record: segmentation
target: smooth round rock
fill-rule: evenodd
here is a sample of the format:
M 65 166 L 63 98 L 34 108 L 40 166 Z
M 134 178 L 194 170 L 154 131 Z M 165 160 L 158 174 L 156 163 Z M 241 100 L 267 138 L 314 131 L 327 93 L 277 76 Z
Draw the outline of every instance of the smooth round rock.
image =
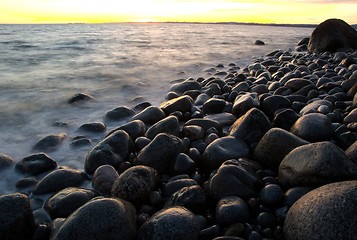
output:
M 0 239 L 9 240 L 26 240 L 31 239 L 35 231 L 35 222 L 33 214 L 28 197 L 24 194 L 18 193 L 3 195 L 0 196 Z
M 0 170 L 11 166 L 15 161 L 15 160 L 8 156 L 4 154 L 0 153 Z
M 22 173 L 28 174 L 32 174 L 34 175 L 46 172 L 47 171 L 57 168 L 57 164 L 55 160 L 54 160 L 46 154 L 42 153 L 38 153 L 40 154 L 34 154 L 24 158 L 17 163 L 15 167 L 16 170 Z
M 93 188 L 97 191 L 101 193 L 106 195 L 110 195 L 113 184 L 115 181 L 119 176 L 118 172 L 110 165 L 103 165 L 96 169 L 96 170 L 93 175 L 92 184 Z
M 149 124 L 154 124 L 159 121 L 166 117 L 166 116 L 162 109 L 158 107 L 153 106 L 149 106 L 131 118 L 131 121 L 136 120 L 140 120 L 146 124 L 151 125 Z
M 126 239 L 131 240 L 135 239 L 136 233 L 136 211 L 133 205 L 120 199 L 106 198 L 98 198 L 100 199 L 95 199 L 87 203 L 78 209 L 66 219 L 61 227 L 55 235 L 50 240 L 66 240 L 70 239 L 85 240 L 100 240 L 104 239 L 109 240 Z
M 119 130 L 123 130 L 124 131 L 129 135 L 132 140 L 133 141 L 134 141 L 139 137 L 144 136 L 145 132 L 146 132 L 147 128 L 144 122 L 140 120 L 133 120 L 115 129 L 108 133 L 106 137 Z
M 100 122 L 93 122 L 91 123 L 86 123 L 80 126 L 78 130 L 78 131 L 83 132 L 97 133 L 101 133 L 105 131 L 106 129 L 106 125 L 104 123 Z
M 198 220 L 192 212 L 183 207 L 172 207 L 160 211 L 156 213 L 147 221 L 142 225 L 138 232 L 138 239 L 141 240 L 171 239 L 180 240 L 194 240 L 198 239 L 200 229 L 200 225 Z
M 196 167 L 196 163 L 187 155 L 184 153 L 179 153 L 175 159 L 172 164 L 171 169 L 172 174 L 176 175 L 185 174 L 192 174 Z
M 284 96 L 274 95 L 266 98 L 261 102 L 261 106 L 264 113 L 271 119 L 273 119 L 274 115 L 275 112 L 280 109 L 284 108 L 288 108 L 291 106 L 291 102 L 286 98 Z
M 249 219 L 250 214 L 249 212 L 249 208 L 246 202 L 242 199 L 238 197 L 234 196 L 229 196 L 223 198 L 218 201 L 216 208 L 216 213 L 215 215 L 217 223 L 222 226 L 228 226 L 235 223 L 244 223 L 248 221 Z
M 68 103 L 71 104 L 77 103 L 90 100 L 94 99 L 94 97 L 88 94 L 82 93 L 77 93 L 68 100 Z
M 291 188 L 287 190 L 284 194 L 284 205 L 288 206 L 289 208 L 299 199 L 304 195 L 313 189 L 314 188 L 306 187 L 298 187 L 300 186 L 292 188 Z
M 297 201 L 289 210 L 284 223 L 284 235 L 287 240 L 298 240 L 309 239 L 313 240 L 322 239 L 330 240 L 341 239 L 356 239 L 357 233 L 356 223 L 357 221 L 357 214 L 356 216 L 357 206 L 356 202 L 357 196 L 357 181 L 347 181 L 345 182 L 337 182 L 322 186 L 306 194 Z
M 180 128 L 178 119 L 174 116 L 170 116 L 161 120 L 150 127 L 147 131 L 145 135 L 147 138 L 152 139 L 157 135 L 160 133 L 165 133 L 170 134 L 175 136 L 179 136 L 180 134 Z
M 193 100 L 190 96 L 186 95 L 179 97 L 165 102 L 160 105 L 160 108 L 168 115 L 174 112 L 178 111 L 183 113 L 187 112 L 191 112 L 190 111 L 193 106 Z
M 37 142 L 33 148 L 34 151 L 39 151 L 48 152 L 56 150 L 62 143 L 65 139 L 66 138 L 66 134 L 64 133 L 58 133 L 60 134 L 49 135 Z
M 238 117 L 239 117 L 243 116 L 246 112 L 255 107 L 256 108 L 260 106 L 260 104 L 257 94 L 249 93 L 247 93 L 243 95 L 237 97 L 234 102 L 232 108 L 232 114 L 233 114 Z
M 150 192 L 156 188 L 159 181 L 159 176 L 158 172 L 154 169 L 150 167 L 144 166 L 133 166 L 125 171 L 121 174 L 119 176 L 115 181 L 112 187 L 111 196 L 119 198 L 126 200 L 135 204 L 142 202 L 149 196 Z
M 110 120 L 115 121 L 116 119 L 116 121 L 131 117 L 136 113 L 131 109 L 127 107 L 123 106 L 119 106 L 121 107 L 117 107 L 106 112 L 105 117 L 106 120 Z
M 222 99 L 214 98 L 212 98 L 208 100 L 203 104 L 203 112 L 206 114 L 222 113 L 223 111 L 226 106 L 226 102 Z
M 180 83 L 176 83 L 171 86 L 170 91 L 171 91 L 175 92 L 179 94 L 183 94 L 185 92 L 189 90 L 201 90 L 201 84 L 200 86 L 199 82 L 191 80 L 186 80 Z
M 279 185 L 275 184 L 269 184 L 265 186 L 264 187 L 260 192 L 260 200 L 263 205 L 269 207 L 274 207 L 276 206 L 282 201 L 283 197 L 283 191 Z

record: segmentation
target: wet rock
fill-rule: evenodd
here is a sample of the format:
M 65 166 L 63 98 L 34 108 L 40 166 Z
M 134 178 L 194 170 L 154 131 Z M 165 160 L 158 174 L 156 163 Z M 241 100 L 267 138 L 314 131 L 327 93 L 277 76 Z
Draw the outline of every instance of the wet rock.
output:
M 260 201 L 262 205 L 269 207 L 274 207 L 278 206 L 281 202 L 283 198 L 283 191 L 279 185 L 275 184 L 269 184 L 265 186 L 264 187 L 260 192 Z
M 198 183 L 194 180 L 188 177 L 190 176 L 186 175 L 178 175 L 168 180 L 163 189 L 163 195 L 167 197 L 171 197 L 174 193 L 186 187 L 198 185 Z
M 347 156 L 353 163 L 357 165 L 357 141 L 355 141 L 345 152 Z
M 331 142 L 320 142 L 304 145 L 296 148 L 289 153 L 282 161 L 279 168 L 279 180 L 283 185 L 292 187 L 297 186 L 303 186 L 316 187 L 333 182 L 353 179 L 357 177 L 357 166 L 351 162 L 343 151 Z
M 331 52 L 335 52 L 339 49 L 345 48 L 350 48 L 357 49 L 357 31 L 344 21 L 340 19 L 328 19 L 320 24 L 313 32 L 310 38 L 308 46 L 308 51 L 310 52 L 319 53 L 327 51 Z
M 115 181 L 119 176 L 118 172 L 110 165 L 103 165 L 96 169 L 96 170 L 93 175 L 92 184 L 93 188 L 100 193 L 107 195 L 110 195 L 111 193 L 112 188 L 113 184 Z
M 222 113 L 224 110 L 226 106 L 226 104 L 225 100 L 216 98 L 210 98 L 210 99 L 206 101 L 203 105 L 203 112 L 206 114 Z
M 154 124 L 159 121 L 166 117 L 166 116 L 162 109 L 158 107 L 153 106 L 149 106 L 131 118 L 131 121 L 136 120 L 140 120 L 146 124 L 150 125 L 153 124 Z
M 357 122 L 357 108 L 354 109 L 349 113 L 348 114 L 343 120 L 343 123 L 346 124 L 346 125 L 350 123 Z
M 143 121 L 139 120 L 133 120 L 109 132 L 107 136 L 108 136 L 117 131 L 118 130 L 122 130 L 126 132 L 134 142 L 138 137 L 144 136 L 147 129 L 145 124 Z
M 8 156 L 4 154 L 0 153 L 0 170 L 11 166 L 15 161 L 15 160 Z
M 86 101 L 94 99 L 95 98 L 87 94 L 83 93 L 78 93 L 76 94 L 69 99 L 68 102 L 70 104 L 76 103 L 84 101 Z
M 15 186 L 17 189 L 21 189 L 22 193 L 25 189 L 30 188 L 32 188 L 31 189 L 30 193 L 35 186 L 36 186 L 39 181 L 36 177 L 26 177 L 21 179 L 16 182 Z
M 239 93 L 240 92 L 248 92 L 250 85 L 246 82 L 239 82 L 236 86 L 232 88 L 232 91 Z
M 207 201 L 205 193 L 203 189 L 198 185 L 192 185 L 194 186 L 189 186 L 181 188 L 180 190 L 172 194 L 170 198 L 168 200 L 165 205 L 165 207 L 182 206 L 186 208 L 195 213 L 201 213 L 205 211 L 207 206 Z
M 355 213 L 357 209 L 356 201 L 357 197 L 357 181 L 347 181 L 345 182 L 338 182 L 325 185 L 308 193 L 299 199 L 290 209 L 285 220 L 284 227 L 284 235 L 287 240 L 318 239 L 324 239 L 328 240 L 339 239 L 355 239 L 357 234 L 357 229 L 354 224 L 357 220 L 357 217 Z
M 189 126 L 184 126 L 182 131 L 183 135 L 183 136 L 188 138 L 192 141 L 197 140 L 202 140 L 204 138 L 205 134 L 205 132 L 203 128 L 199 126 L 191 125 Z
M 180 132 L 180 128 L 178 119 L 174 116 L 170 116 L 161 120 L 152 126 L 148 129 L 145 135 L 147 138 L 152 139 L 157 135 L 160 133 L 165 133 L 170 134 L 175 136 L 179 136 Z
M 80 207 L 89 201 L 97 195 L 93 190 L 85 189 L 70 187 L 62 190 L 52 196 L 46 200 L 44 204 L 44 208 L 48 213 L 52 219 L 59 218 L 65 218 L 67 217 Z
M 70 144 L 71 147 L 76 148 L 87 146 L 91 145 L 92 143 L 90 139 L 84 136 L 77 136 L 73 138 L 72 137 Z
M 278 127 L 283 129 L 289 131 L 293 125 L 299 118 L 300 116 L 293 110 L 289 108 L 278 112 L 277 112 L 273 120 L 273 123 L 274 127 Z
M 152 142 L 141 150 L 137 157 L 137 159 L 133 162 L 137 165 L 143 165 L 151 167 L 157 169 L 161 173 L 167 173 L 172 162 L 175 158 L 184 148 L 182 143 L 180 139 L 174 136 L 164 133 L 160 133 L 151 141 Z
M 260 40 L 256 40 L 254 43 L 254 45 L 265 45 L 265 43 L 264 42 Z
M 57 168 L 57 164 L 55 160 L 54 160 L 46 154 L 42 153 L 38 153 L 40 154 L 34 154 L 27 157 L 26 157 L 17 163 L 15 167 L 16 170 L 22 173 L 34 175 L 46 172 L 47 171 Z
M 48 174 L 38 183 L 33 191 L 33 194 L 38 195 L 51 193 L 56 192 L 65 188 L 70 187 L 78 187 L 84 180 L 84 174 L 77 170 L 65 167 L 61 168 L 53 171 Z
M 238 197 L 234 196 L 229 196 L 223 198 L 218 201 L 216 208 L 216 219 L 217 223 L 221 226 L 228 226 L 232 224 L 239 223 L 244 223 L 248 221 L 250 216 L 249 208 L 247 203 L 242 199 Z
M 179 153 L 173 162 L 172 167 L 171 165 L 171 170 L 170 172 L 175 175 L 186 174 L 190 174 L 194 172 L 196 165 L 194 161 L 187 155 L 184 153 Z
M 123 106 L 119 106 L 121 107 L 117 107 L 106 112 L 105 117 L 106 120 L 116 121 L 125 119 L 131 117 L 135 115 L 135 112 L 131 109 L 127 107 Z
M 289 208 L 299 199 L 304 195 L 310 191 L 314 189 L 313 188 L 307 187 L 298 187 L 300 186 L 291 188 L 284 193 L 284 205 L 288 206 Z
M 199 82 L 192 80 L 186 80 L 180 83 L 173 84 L 170 89 L 170 91 L 177 92 L 175 93 L 182 94 L 187 91 L 192 90 L 201 90 L 201 84 L 200 86 Z
M 295 92 L 296 92 L 307 86 L 314 84 L 309 80 L 301 78 L 293 78 L 289 80 L 283 85 L 289 88 Z
M 292 127 L 290 131 L 294 134 L 310 142 L 326 141 L 331 139 L 333 135 L 333 130 L 331 122 L 328 117 L 322 114 L 318 113 L 312 113 L 301 116 L 295 123 Z
M 136 211 L 133 205 L 120 199 L 104 198 L 98 198 L 100 199 L 95 199 L 87 203 L 78 209 L 66 219 L 59 231 L 50 240 L 66 240 L 70 239 L 85 240 L 98 240 L 105 239 L 109 240 L 120 239 L 135 239 L 136 233 Z
M 235 123 L 231 126 L 229 135 L 233 136 L 246 142 L 247 144 L 258 143 L 263 136 L 271 127 L 271 123 L 264 113 L 257 108 L 253 108 L 244 115 L 234 122 Z
M 256 176 L 256 169 L 248 162 L 240 159 L 238 160 L 229 160 L 222 164 L 218 170 L 209 181 L 209 188 L 212 194 L 218 199 L 228 196 L 236 196 L 240 197 L 244 199 L 248 199 L 256 195 L 254 188 L 258 180 Z
M 254 159 L 269 168 L 276 170 L 278 169 L 281 162 L 286 155 L 295 148 L 310 143 L 302 139 L 289 132 L 279 128 L 272 128 L 265 134 L 258 144 L 254 151 Z
M 100 133 L 104 132 L 106 129 L 106 125 L 100 122 L 94 122 L 92 123 L 88 123 L 84 124 L 79 127 L 78 131 L 83 132 Z
M 313 101 L 301 109 L 300 114 L 303 115 L 310 113 L 316 113 L 318 108 L 324 105 L 327 106 L 330 111 L 330 113 L 333 109 L 333 105 L 330 101 L 324 100 L 315 100 L 317 101 Z
M 158 172 L 154 169 L 150 167 L 144 166 L 135 166 L 128 169 L 121 174 L 119 176 L 115 181 L 112 187 L 111 195 L 114 197 L 120 198 L 136 204 L 142 202 L 149 196 L 150 192 L 156 188 L 159 181 L 159 176 Z
M 274 95 L 266 98 L 261 102 L 262 111 L 271 119 L 273 119 L 274 115 L 275 112 L 279 110 L 284 108 L 288 108 L 291 106 L 291 102 L 286 98 L 283 96 L 278 95 Z
M 6 240 L 25 240 L 32 239 L 35 229 L 35 222 L 33 214 L 28 197 L 26 195 L 18 193 L 3 195 L 0 196 L 0 238 Z
M 179 97 L 165 102 L 160 105 L 160 108 L 168 115 L 174 112 L 178 111 L 183 113 L 188 112 L 190 112 L 193 105 L 193 99 L 189 96 L 186 95 Z
M 222 113 L 214 114 L 211 114 L 204 116 L 204 119 L 206 119 L 214 121 L 219 123 L 220 128 L 224 128 L 225 126 L 229 126 L 233 124 L 237 119 L 237 117 L 230 113 L 226 112 Z
M 165 239 L 188 240 L 193 240 L 198 239 L 200 228 L 200 224 L 196 216 L 190 211 L 183 207 L 172 207 L 160 211 L 156 213 L 147 221 L 142 225 L 138 232 L 138 239 L 142 240 L 147 239 Z
M 219 168 L 221 164 L 230 159 L 238 159 L 242 157 L 250 157 L 250 149 L 244 141 L 235 138 L 231 136 L 226 136 L 228 137 L 223 137 L 215 140 L 210 144 L 209 144 L 204 152 L 203 157 L 202 163 L 205 168 L 211 170 Z
M 260 105 L 259 98 L 258 100 L 257 94 L 249 93 L 248 93 L 241 96 L 238 96 L 234 102 L 232 109 L 232 114 L 233 114 L 238 117 L 240 117 L 250 110 L 250 109 L 259 107 Z
M 93 174 L 97 168 L 103 165 L 110 165 L 114 167 L 114 168 L 118 168 L 121 163 L 126 161 L 133 148 L 133 144 L 129 136 L 126 132 L 122 130 L 118 130 L 107 137 L 98 143 L 87 155 L 85 162 L 84 169 L 85 167 L 85 172 L 89 174 Z
M 192 118 L 184 124 L 184 128 L 186 126 L 190 126 L 192 125 L 202 127 L 205 132 L 212 127 L 216 129 L 220 129 L 220 124 L 216 121 L 208 119 L 194 118 Z
M 50 135 L 45 137 L 38 142 L 37 142 L 33 148 L 34 151 L 39 151 L 48 152 L 56 150 L 62 143 L 65 139 L 66 138 L 66 134 L 64 133 L 58 133 L 60 134 Z

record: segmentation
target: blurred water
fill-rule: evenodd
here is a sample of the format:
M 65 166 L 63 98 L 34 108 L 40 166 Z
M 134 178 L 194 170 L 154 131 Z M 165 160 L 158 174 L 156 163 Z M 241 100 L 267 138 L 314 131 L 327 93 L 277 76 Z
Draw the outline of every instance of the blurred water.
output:
M 131 107 L 135 105 L 133 99 L 139 96 L 156 105 L 162 102 L 173 80 L 203 76 L 203 70 L 221 64 L 234 63 L 241 67 L 250 63 L 254 57 L 259 57 L 277 49 L 291 50 L 301 38 L 309 36 L 313 29 L 305 28 L 211 24 L 185 24 L 161 23 L 159 24 L 100 24 L 96 25 L 84 24 L 54 25 L 0 25 L 0 152 L 9 155 L 18 161 L 32 153 L 31 149 L 38 140 L 50 134 L 65 132 L 69 139 L 77 135 L 76 129 L 84 123 L 103 120 L 105 112 L 115 107 L 124 105 Z M 86 147 L 75 150 L 69 147 L 69 140 L 66 140 L 60 149 L 49 154 L 60 164 L 82 169 L 86 152 L 92 147 Z M 0 172 L 0 193 L 12 191 L 15 174 L 10 170 Z M 95 96 L 95 101 L 70 106 L 67 102 L 70 97 L 80 92 Z M 267 45 L 259 46 L 252 44 L 258 39 L 264 41 Z M 56 126 L 55 122 L 68 123 L 66 127 Z M 98 135 L 92 138 L 98 141 L 102 136 Z

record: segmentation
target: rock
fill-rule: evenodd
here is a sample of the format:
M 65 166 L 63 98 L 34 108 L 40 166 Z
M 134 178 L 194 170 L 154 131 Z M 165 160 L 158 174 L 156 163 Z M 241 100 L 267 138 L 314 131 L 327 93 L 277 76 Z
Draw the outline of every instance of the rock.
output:
M 265 45 L 265 43 L 264 42 L 260 40 L 256 40 L 254 43 L 254 45 Z
M 82 173 L 78 170 L 70 169 L 72 168 L 61 168 L 53 171 L 48 174 L 38 183 L 33 191 L 33 194 L 38 195 L 51 193 L 56 192 L 65 188 L 70 187 L 78 187 L 84 180 L 84 174 Z
M 289 131 L 293 125 L 299 118 L 300 116 L 293 110 L 289 108 L 278 112 L 277 112 L 273 120 L 273 123 L 274 127 L 282 128 L 283 129 Z
M 190 112 L 193 105 L 193 99 L 189 96 L 185 95 L 180 97 L 179 97 L 165 102 L 160 105 L 160 108 L 168 115 L 176 111 L 183 112 L 181 113 Z
M 212 170 L 220 167 L 222 163 L 223 163 L 227 160 L 234 159 L 238 159 L 242 157 L 250 157 L 250 149 L 244 141 L 235 138 L 231 136 L 226 136 L 228 137 L 223 137 L 215 140 L 210 144 L 207 147 L 204 152 L 203 157 L 202 163 L 204 168 L 207 169 Z
M 66 219 L 59 231 L 50 240 L 66 240 L 70 239 L 85 240 L 100 240 L 104 239 L 108 240 L 125 239 L 135 239 L 136 233 L 136 211 L 133 205 L 120 199 L 104 198 L 98 198 L 87 203 L 78 209 Z
M 324 100 L 315 100 L 317 101 L 313 101 L 301 109 L 300 114 L 303 115 L 310 113 L 316 113 L 318 108 L 324 105 L 327 106 L 330 111 L 330 113 L 333 109 L 333 105 L 330 101 Z
M 135 112 L 131 109 L 127 107 L 123 106 L 119 106 L 121 107 L 117 107 L 106 112 L 105 117 L 106 120 L 115 121 L 122 120 L 131 117 L 135 115 Z
M 260 201 L 262 205 L 269 207 L 277 207 L 281 202 L 283 198 L 283 191 L 279 185 L 275 184 L 269 184 L 265 186 L 264 187 L 260 192 Z
M 33 148 L 34 151 L 39 151 L 48 152 L 56 150 L 62 143 L 65 139 L 66 138 L 66 134 L 64 133 L 58 133 L 60 134 L 51 135 L 47 136 L 39 141 L 40 142 L 37 142 Z
M 182 131 L 183 135 L 183 136 L 188 138 L 192 141 L 199 140 L 203 140 L 205 135 L 205 132 L 203 128 L 199 126 L 193 125 L 189 125 L 191 126 L 184 126 Z
M 78 93 L 76 94 L 69 99 L 68 102 L 70 104 L 76 103 L 84 101 L 86 101 L 94 99 L 95 98 L 87 94 L 82 93 Z
M 186 126 L 190 126 L 192 125 L 202 127 L 205 132 L 209 129 L 213 127 L 213 128 L 217 129 L 221 129 L 220 126 L 220 124 L 216 121 L 208 119 L 194 118 L 192 118 L 184 124 L 184 128 Z
M 222 198 L 218 201 L 216 208 L 216 212 L 215 216 L 217 223 L 221 226 L 228 226 L 237 223 L 245 223 L 250 220 L 249 219 L 250 216 L 248 204 L 242 199 L 238 197 L 234 196 L 230 196 Z
M 152 139 L 157 135 L 160 133 L 165 133 L 173 135 L 178 137 L 180 134 L 180 128 L 178 119 L 174 116 L 170 116 L 163 119 L 156 123 L 148 129 L 145 135 L 147 138 Z
M 254 151 L 253 155 L 255 160 L 259 162 L 265 166 L 274 170 L 278 169 L 281 162 L 286 155 L 295 148 L 310 143 L 298 137 L 291 133 L 279 128 L 272 128 L 267 132 L 259 142 L 257 146 Z
M 301 78 L 293 78 L 289 80 L 283 85 L 289 88 L 293 91 L 296 92 L 307 86 L 314 84 L 309 80 Z
M 350 123 L 357 122 L 357 108 L 354 109 L 349 113 L 348 114 L 343 120 L 343 123 L 346 124 L 346 125 Z
M 133 144 L 128 134 L 122 130 L 118 130 L 107 137 L 98 143 L 87 155 L 84 166 L 85 172 L 89 174 L 93 174 L 97 168 L 103 165 L 110 165 L 114 167 L 114 168 L 118 168 L 122 162 L 126 161 L 133 148 Z
M 289 208 L 299 199 L 304 195 L 312 190 L 314 188 L 306 187 L 294 187 L 292 188 L 291 188 L 284 193 L 284 205 L 288 206 Z
M 226 101 L 222 99 L 214 98 L 210 98 L 210 99 L 206 101 L 203 105 L 203 112 L 206 114 L 222 113 L 224 110 L 226 106 Z
M 34 154 L 24 158 L 16 164 L 15 169 L 21 173 L 34 175 L 46 172 L 47 171 L 54 169 L 57 167 L 57 162 L 47 155 L 43 153 L 37 153 L 39 154 Z
M 186 187 L 193 186 L 195 186 L 199 184 L 194 180 L 188 177 L 190 176 L 187 175 L 177 175 L 177 176 L 170 178 L 163 188 L 163 195 L 167 197 L 170 197 L 176 192 Z
M 167 173 L 172 162 L 175 158 L 183 149 L 183 145 L 180 139 L 174 136 L 164 133 L 160 133 L 152 140 L 150 144 L 145 147 L 139 153 L 136 160 L 134 162 L 135 165 L 143 165 L 148 166 L 154 168 L 161 173 Z
M 92 123 L 88 123 L 84 124 L 79 127 L 78 131 L 83 132 L 100 133 L 104 132 L 106 129 L 106 125 L 101 122 L 94 122 Z
M 274 95 L 266 98 L 261 102 L 262 111 L 271 119 L 273 119 L 274 116 L 277 111 L 284 108 L 288 108 L 291 106 L 291 102 L 286 98 L 283 96 L 278 95 Z
M 1 170 L 5 168 L 10 167 L 15 161 L 15 160 L 8 156 L 4 154 L 0 153 L 0 170 Z
M 357 221 L 357 217 L 355 213 L 357 210 L 356 198 L 357 200 L 357 181 L 347 181 L 345 182 L 337 182 L 322 186 L 306 194 L 297 201 L 289 210 L 284 225 L 284 235 L 287 240 L 318 239 L 334 240 L 337 239 L 356 239 L 357 233 L 357 228 L 354 226 Z
M 77 136 L 73 138 L 72 137 L 70 144 L 71 147 L 76 148 L 92 145 L 90 144 L 92 143 L 90 139 L 84 136 Z
M 171 196 L 168 200 L 165 205 L 165 207 L 182 206 L 186 208 L 195 213 L 202 213 L 207 210 L 206 209 L 207 205 L 207 201 L 205 193 L 203 189 L 198 185 L 192 185 L 194 186 L 190 186 L 184 187 L 179 190 L 171 195 Z
M 319 113 L 311 113 L 301 116 L 295 123 L 292 127 L 290 131 L 294 134 L 301 138 L 310 142 L 315 142 L 326 141 L 331 139 L 333 135 L 333 130 L 331 122 L 327 116 Z
M 338 49 L 347 48 L 357 49 L 357 31 L 352 27 L 344 21 L 340 19 L 328 19 L 320 24 L 312 33 L 308 46 L 308 50 L 311 54 L 312 52 L 319 53 L 327 51 L 332 52 L 336 52 Z
M 138 240 L 159 239 L 164 239 L 187 240 L 193 240 L 198 239 L 200 228 L 200 224 L 196 216 L 190 211 L 183 207 L 173 207 L 164 209 L 156 213 L 147 221 L 142 225 L 138 232 Z
M 0 239 L 7 240 L 26 240 L 31 239 L 35 231 L 35 222 L 34 218 L 28 197 L 26 195 L 19 193 L 13 193 L 15 194 L 1 195 L 0 198 Z
M 194 161 L 187 155 L 184 153 L 179 153 L 173 162 L 171 168 L 170 172 L 175 175 L 185 174 L 189 174 L 193 173 L 196 167 L 196 165 Z
M 96 169 L 96 170 L 93 175 L 92 184 L 93 188 L 100 193 L 107 195 L 110 195 L 111 193 L 112 188 L 113 184 L 115 181 L 119 176 L 118 172 L 110 165 L 103 165 Z
M 154 124 L 159 121 L 166 117 L 166 116 L 162 109 L 158 107 L 153 106 L 149 106 L 131 118 L 131 121 L 136 120 L 140 120 L 146 124 L 150 125 L 153 124 Z
M 229 160 L 222 164 L 218 170 L 209 181 L 209 188 L 214 197 L 218 199 L 228 196 L 236 196 L 240 197 L 244 199 L 248 199 L 256 195 L 254 188 L 258 181 L 256 174 L 256 169 L 247 161 L 240 159 L 238 160 Z
M 192 80 L 186 80 L 180 83 L 173 84 L 170 89 L 170 91 L 177 92 L 175 93 L 182 94 L 187 91 L 192 90 L 201 90 L 201 84 L 200 86 L 199 82 Z
M 151 191 L 153 191 L 157 187 L 159 180 L 159 176 L 158 172 L 154 169 L 150 167 L 144 166 L 133 166 L 125 171 L 121 174 L 119 176 L 115 181 L 112 187 L 111 195 L 114 197 L 120 198 L 135 204 L 140 203 L 147 199 Z
M 227 112 L 222 112 L 224 113 L 212 114 L 211 114 L 204 116 L 204 119 L 206 119 L 214 121 L 219 123 L 220 128 L 224 128 L 225 126 L 229 126 L 233 124 L 237 119 L 237 117 L 232 114 Z
M 279 167 L 279 182 L 286 186 L 301 186 L 316 187 L 333 182 L 353 179 L 357 177 L 357 166 L 351 162 L 343 151 L 331 142 L 319 142 L 305 145 L 298 147 L 293 150 L 284 158 Z
M 93 190 L 85 189 L 78 188 L 70 187 L 62 190 L 52 196 L 46 200 L 44 204 L 44 208 L 48 213 L 52 219 L 61 218 L 66 218 L 76 210 L 96 196 L 96 194 Z
M 355 141 L 345 152 L 347 156 L 353 163 L 357 165 L 357 141 Z
M 271 123 L 263 112 L 256 108 L 253 108 L 244 115 L 234 122 L 230 129 L 229 135 L 233 136 L 246 142 L 247 144 L 258 143 L 263 136 L 271 127 Z
M 239 117 L 243 116 L 246 112 L 253 108 L 256 108 L 260 106 L 260 104 L 257 94 L 251 93 L 246 93 L 246 94 L 239 96 L 235 99 L 232 109 L 232 114 L 233 114 L 238 117 Z
M 126 132 L 130 137 L 134 142 L 138 137 L 144 136 L 147 129 L 145 124 L 143 121 L 139 120 L 133 120 L 115 129 L 108 133 L 106 137 L 119 130 L 122 130 Z

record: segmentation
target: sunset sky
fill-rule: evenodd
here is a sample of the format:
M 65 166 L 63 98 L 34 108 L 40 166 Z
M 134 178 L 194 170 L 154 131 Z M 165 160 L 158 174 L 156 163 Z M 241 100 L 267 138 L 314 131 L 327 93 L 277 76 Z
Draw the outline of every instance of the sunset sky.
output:
M 126 0 L 128 1 L 120 0 L 0 0 L 0 23 L 77 23 L 128 22 L 162 21 L 235 22 L 278 23 L 319 23 L 329 18 L 340 18 L 351 24 L 357 24 L 357 0 L 329 0 L 325 1 L 319 0 L 289 0 L 285 1 L 281 0 L 244 0 L 240 1 L 236 0 Z

